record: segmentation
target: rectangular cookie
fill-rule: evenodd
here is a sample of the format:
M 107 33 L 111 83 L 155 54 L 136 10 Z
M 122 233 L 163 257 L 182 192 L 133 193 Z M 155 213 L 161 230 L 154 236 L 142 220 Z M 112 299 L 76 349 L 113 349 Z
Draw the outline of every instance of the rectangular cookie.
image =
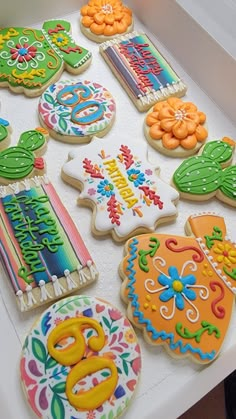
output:
M 75 225 L 52 185 L 45 176 L 33 178 L 7 186 L 0 187 L 0 256 L 8 274 L 17 299 L 18 304 L 21 311 L 26 311 L 70 293 L 86 285 L 96 279 L 97 271 L 90 255 Z
M 157 49 L 145 33 L 132 32 L 124 36 L 121 36 L 110 41 L 105 42 L 100 45 L 100 52 L 103 57 L 128 94 L 139 111 L 143 112 L 149 109 L 155 103 L 173 96 L 182 97 L 186 92 L 187 88 L 163 56 Z

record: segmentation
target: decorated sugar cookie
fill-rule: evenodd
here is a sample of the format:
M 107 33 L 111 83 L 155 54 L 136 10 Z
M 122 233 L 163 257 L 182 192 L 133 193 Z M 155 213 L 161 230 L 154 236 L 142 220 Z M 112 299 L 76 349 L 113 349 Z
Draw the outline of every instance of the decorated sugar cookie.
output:
M 81 30 L 85 36 L 98 43 L 110 40 L 118 36 L 127 34 L 133 30 L 133 22 L 132 11 L 123 4 L 121 0 L 89 0 L 87 4 L 82 7 L 80 11 L 81 15 L 80 26 Z
M 6 184 L 21 180 L 27 177 L 45 173 L 44 172 L 45 168 L 45 163 L 42 157 L 37 157 L 42 155 L 45 151 L 47 146 L 48 132 L 40 127 L 33 130 L 27 131 L 21 134 L 20 138 L 17 145 L 5 149 L 0 152 L 0 184 Z
M 189 217 L 186 226 L 186 233 L 192 237 L 160 234 L 147 234 L 134 237 L 126 243 L 126 255 L 120 266 L 120 273 L 124 280 L 121 293 L 123 298 L 128 305 L 128 316 L 135 325 L 143 329 L 145 339 L 150 343 L 156 345 L 165 345 L 172 356 L 179 357 L 191 356 L 193 360 L 205 364 L 211 362 L 218 356 L 228 328 L 234 304 L 236 289 L 236 245 L 227 237 L 224 219 L 213 214 L 202 214 Z
M 0 30 L 0 87 L 8 87 L 13 91 L 17 93 L 23 93 L 28 96 L 34 97 L 40 95 L 46 87 L 54 81 L 58 80 L 61 74 L 64 69 L 73 74 L 78 74 L 85 70 L 89 65 L 91 61 L 91 53 L 86 49 L 76 44 L 72 38 L 71 33 L 71 27 L 70 23 L 64 20 L 51 20 L 44 22 L 42 30 L 15 27 L 5 28 Z
M 42 95 L 39 102 L 39 118 L 41 123 L 49 132 L 52 137 L 58 140 L 71 143 L 80 143 L 89 142 L 93 136 L 103 137 L 111 128 L 115 118 L 115 103 L 114 99 L 108 90 L 99 84 L 94 82 L 86 81 L 60 81 L 50 86 Z
M 0 255 L 4 266 L 8 274 L 15 293 L 18 305 L 21 311 L 26 311 L 59 298 L 83 287 L 94 281 L 98 276 L 96 268 L 88 251 L 80 235 L 67 211 L 49 180 L 44 176 L 25 180 L 0 189 Z
M 21 380 L 27 400 L 37 417 L 57 419 L 94 419 L 117 418 L 125 411 L 128 406 L 136 388 L 140 373 L 141 363 L 140 347 L 133 329 L 131 325 L 121 312 L 109 303 L 99 298 L 80 296 L 72 296 L 54 304 L 43 313 L 31 330 L 24 343 L 20 364 Z
M 184 95 L 187 89 L 186 85 L 182 82 L 177 74 L 145 33 L 132 32 L 124 36 L 122 35 L 116 38 L 101 44 L 100 48 L 100 52 L 104 59 L 127 93 L 139 111 L 142 112 L 146 111 L 157 102 L 168 99 L 170 97 L 175 96 L 180 97 Z
M 195 157 L 191 157 L 182 162 L 181 164 L 174 173 L 172 180 L 173 184 L 180 193 L 180 196 L 186 199 L 200 201 L 210 200 L 213 196 L 232 206 L 236 206 L 236 165 L 230 165 L 233 157 L 235 142 L 225 136 L 223 139 L 209 142 L 200 150 L 200 155 Z
M 81 147 L 79 152 L 70 152 L 69 161 L 62 167 L 62 178 L 69 183 L 82 191 L 78 201 L 93 208 L 92 232 L 97 236 L 101 236 L 111 233 L 115 241 L 122 241 L 136 233 L 154 231 L 159 223 L 173 220 L 177 214 L 176 205 L 178 198 L 178 193 L 170 186 L 162 181 L 157 175 L 157 169 L 150 164 L 147 159 L 147 148 L 145 144 L 139 144 L 131 138 L 127 142 L 115 141 L 107 141 L 96 138 L 88 145 Z
M 11 127 L 10 126 L 8 121 L 4 119 L 0 118 L 0 150 L 4 149 L 4 148 L 8 147 L 10 140 Z
M 148 113 L 145 119 L 144 126 L 144 132 L 147 140 L 151 146 L 163 154 L 174 157 L 180 157 L 189 156 L 196 153 L 203 144 L 207 138 L 208 134 L 207 130 L 204 125 L 206 120 L 206 116 L 203 112 L 199 111 L 196 105 L 191 102 L 185 102 L 178 98 L 173 97 L 161 102 L 157 103 Z

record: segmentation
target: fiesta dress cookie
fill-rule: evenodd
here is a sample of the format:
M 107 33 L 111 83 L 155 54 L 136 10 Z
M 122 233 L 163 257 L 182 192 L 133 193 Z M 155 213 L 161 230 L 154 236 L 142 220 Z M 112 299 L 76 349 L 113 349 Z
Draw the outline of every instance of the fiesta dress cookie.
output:
M 104 137 L 112 127 L 115 117 L 115 111 L 116 107 L 114 99 L 108 90 L 104 87 L 97 83 L 88 81 L 88 80 L 75 82 L 66 80 L 67 81 L 60 81 L 48 87 L 41 97 L 39 103 L 38 109 L 40 122 L 49 132 L 52 137 L 60 141 L 71 143 L 82 143 L 89 142 L 93 136 Z
M 45 151 L 47 147 L 48 132 L 40 127 L 34 130 L 30 130 L 23 133 L 21 135 L 17 145 L 5 149 L 0 152 L 0 185 L 7 184 L 21 180 L 30 176 L 41 175 L 45 172 L 45 163 L 42 157 L 40 157 Z
M 91 63 L 91 53 L 86 49 L 76 44 L 72 38 L 71 33 L 71 27 L 70 23 L 64 20 L 50 20 L 44 22 L 42 30 L 16 27 L 6 28 L 0 30 L 0 87 L 7 87 L 16 93 L 23 93 L 27 96 L 33 97 L 38 96 L 54 81 L 58 80 L 64 69 L 73 74 L 79 74 L 85 70 Z
M 182 162 L 180 166 L 175 171 L 172 179 L 172 183 L 179 192 L 181 197 L 185 199 L 200 201 L 205 201 L 215 197 L 223 202 L 235 207 L 236 205 L 236 165 L 230 165 L 232 161 L 235 145 L 236 142 L 225 136 L 223 139 L 209 142 L 200 150 L 200 155 L 194 157 L 190 157 Z
M 82 191 L 79 198 L 79 202 L 93 208 L 92 231 L 96 236 L 103 236 L 110 233 L 115 241 L 121 241 L 136 234 L 155 230 L 158 224 L 174 220 L 177 214 L 176 205 L 178 197 L 176 190 L 161 180 L 157 175 L 157 169 L 150 164 L 147 159 L 147 147 L 145 143 L 138 144 L 133 138 L 126 142 L 95 139 L 88 145 L 81 147 L 79 151 L 69 153 L 69 161 L 62 167 L 62 178 L 68 183 Z
M 144 128 L 145 137 L 151 146 L 161 153 L 173 157 L 182 157 L 189 156 L 197 152 L 207 139 L 208 132 L 205 126 L 206 116 L 203 112 L 199 111 L 195 104 L 191 102 L 185 102 L 178 98 L 173 97 L 162 102 L 157 103 L 148 113 L 145 119 Z
M 131 9 L 124 5 L 121 0 L 89 0 L 88 4 L 83 6 L 80 11 L 81 15 L 80 26 L 81 30 L 86 37 L 98 43 L 110 40 L 118 36 L 127 34 L 133 30 L 133 18 Z
M 186 92 L 187 88 L 173 69 L 146 34 L 137 32 L 118 37 L 110 41 L 101 44 L 100 49 L 100 53 L 133 102 L 137 109 L 141 112 L 147 111 L 157 102 L 167 99 L 172 96 L 179 97 L 183 96 Z
M 128 316 L 134 325 L 142 329 L 147 342 L 154 345 L 164 345 L 172 356 L 179 358 L 189 356 L 196 362 L 206 364 L 214 360 L 219 354 L 229 326 L 235 299 L 236 287 L 236 247 L 226 234 L 224 219 L 213 214 L 200 214 L 188 218 L 186 226 L 186 232 L 190 237 L 184 237 L 168 234 L 149 234 L 137 236 L 130 239 L 126 245 L 126 255 L 120 266 L 120 273 L 124 281 L 121 290 L 122 297 L 128 305 Z
M 11 128 L 8 121 L 4 119 L 0 118 L 0 151 L 8 146 L 10 142 L 10 138 Z
M 92 258 L 71 218 L 56 192 L 51 182 L 45 176 L 31 178 L 6 187 L 0 187 L 0 255 L 14 291 L 19 308 L 22 312 L 33 309 L 40 305 L 47 303 L 88 285 L 97 279 L 98 273 Z
M 61 300 L 46 310 L 41 316 L 31 330 L 25 341 L 22 352 L 20 364 L 21 379 L 25 395 L 29 404 L 36 415 L 41 418 L 64 419 L 72 418 L 89 419 L 116 418 L 123 414 L 128 406 L 136 388 L 140 373 L 141 365 L 140 347 L 132 327 L 127 319 L 122 313 L 109 303 L 99 298 L 80 296 L 75 296 Z

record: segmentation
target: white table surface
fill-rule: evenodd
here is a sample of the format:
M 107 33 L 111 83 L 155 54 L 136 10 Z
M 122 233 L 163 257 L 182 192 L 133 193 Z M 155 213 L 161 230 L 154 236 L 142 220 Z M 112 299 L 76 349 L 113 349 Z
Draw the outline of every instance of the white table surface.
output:
M 220 355 L 217 360 L 208 366 L 203 367 L 187 359 L 177 360 L 170 357 L 162 347 L 152 347 L 146 344 L 141 333 L 137 331 L 142 351 L 143 366 L 139 386 L 132 404 L 125 415 L 126 419 L 145 419 L 156 418 L 175 419 L 196 402 L 236 368 L 236 314 L 234 308 L 231 324 Z M 100 240 L 94 238 L 90 232 L 91 212 L 88 208 L 78 207 L 76 203 L 79 192 L 63 182 L 60 176 L 61 167 L 67 159 L 68 153 L 72 148 L 79 151 L 81 145 L 69 145 L 50 139 L 45 157 L 47 164 L 47 173 L 63 202 L 77 226 L 96 263 L 100 275 L 98 281 L 82 292 L 84 294 L 102 297 L 114 304 L 124 312 L 126 308 L 120 298 L 120 289 L 121 281 L 118 274 L 118 266 L 123 256 L 123 245 L 114 243 L 110 237 Z M 0 264 L 0 349 L 0 417 L 10 419 L 32 419 L 33 415 L 25 402 L 20 383 L 18 370 L 21 348 L 27 333 L 35 319 L 43 311 L 43 307 L 28 313 L 19 313 L 9 281 Z M 115 97 L 117 105 L 117 114 L 115 124 L 104 140 L 114 141 L 121 138 L 125 142 L 134 137 L 137 141 L 137 146 L 146 141 L 143 134 L 143 126 L 144 114 L 138 112 L 99 54 L 97 45 L 83 36 L 78 28 L 79 13 L 62 16 L 71 22 L 75 39 L 93 52 L 93 62 L 89 69 L 80 76 L 81 80 L 87 79 L 103 84 Z M 195 102 L 200 110 L 207 114 L 209 140 L 229 136 L 236 139 L 236 129 L 221 111 L 181 67 L 158 41 L 136 19 L 135 30 L 145 30 L 162 52 L 189 88 L 185 99 Z M 39 125 L 37 114 L 38 98 L 27 99 L 21 95 L 15 95 L 6 89 L 0 89 L 1 108 L 0 117 L 10 120 L 13 130 L 11 145 L 15 145 L 22 131 L 34 128 Z M 214 199 L 211 202 L 199 203 L 178 201 L 178 219 L 172 224 L 160 226 L 157 231 L 167 233 L 184 234 L 184 224 L 190 214 L 205 211 L 216 212 L 224 216 L 231 236 L 236 239 L 236 223 L 235 210 Z M 154 150 L 147 146 L 150 161 L 161 168 L 160 176 L 168 182 L 182 160 L 168 158 L 159 154 Z M 69 77 L 65 73 L 61 77 Z

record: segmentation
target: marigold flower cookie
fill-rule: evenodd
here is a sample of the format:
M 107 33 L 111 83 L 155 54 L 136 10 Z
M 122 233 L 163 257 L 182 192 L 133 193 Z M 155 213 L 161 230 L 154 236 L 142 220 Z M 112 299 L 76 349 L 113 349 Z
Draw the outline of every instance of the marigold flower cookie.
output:
M 49 86 L 47 90 L 41 96 L 38 107 L 40 124 L 47 129 L 52 137 L 60 141 L 71 143 L 82 143 L 89 142 L 93 136 L 104 137 L 111 128 L 115 119 L 115 115 L 116 107 L 114 99 L 109 91 L 98 83 L 87 80 L 83 81 L 61 80 Z
M 0 29 L 0 87 L 7 87 L 16 93 L 23 93 L 27 96 L 33 97 L 38 96 L 54 81 L 58 80 L 61 74 L 64 69 L 73 74 L 80 74 L 90 65 L 92 54 L 86 49 L 76 44 L 72 38 L 71 33 L 71 26 L 69 22 L 62 20 L 51 20 L 44 22 L 42 30 L 27 28 L 21 28 L 15 27 Z
M 182 162 L 180 166 L 176 170 L 173 175 L 172 182 L 173 186 L 179 191 L 181 197 L 185 199 L 201 201 L 205 201 L 215 197 L 223 202 L 235 207 L 236 205 L 236 165 L 230 165 L 232 161 L 235 145 L 235 141 L 225 136 L 222 140 L 217 140 L 206 143 L 201 149 L 198 156 L 190 157 Z
M 184 237 L 168 234 L 150 234 L 140 235 L 132 238 L 126 243 L 125 256 L 120 265 L 120 273 L 123 280 L 121 291 L 122 298 L 128 305 L 127 314 L 134 325 L 142 329 L 147 342 L 153 345 L 164 345 L 171 355 L 178 358 L 190 356 L 194 361 L 204 364 L 211 362 L 219 355 L 228 328 L 234 305 L 236 290 L 236 245 L 227 236 L 225 223 L 222 217 L 212 214 L 204 214 L 189 216 L 186 225 L 186 234 L 191 237 Z
M 203 112 L 199 111 L 197 107 L 191 102 L 185 102 L 178 98 L 173 97 L 164 101 L 156 103 L 146 116 L 144 124 L 144 132 L 147 140 L 151 146 L 163 154 L 175 157 L 180 157 L 189 156 L 196 153 L 208 137 L 208 132 L 205 126 L 206 116 Z
M 8 146 L 10 142 L 10 138 L 11 128 L 8 121 L 2 118 L 0 118 L 0 151 Z
M 124 35 L 132 31 L 133 27 L 133 22 L 132 11 L 128 7 L 124 6 L 121 0 L 89 0 L 88 4 L 84 5 L 80 10 L 81 16 L 80 24 L 81 30 L 89 39 L 99 43 L 112 39 L 120 35 Z
M 123 241 L 137 233 L 152 231 L 161 223 L 171 221 L 177 216 L 176 204 L 178 200 L 178 194 L 176 190 L 161 180 L 157 173 L 157 168 L 150 164 L 147 159 L 147 147 L 145 143 L 137 145 L 137 141 L 130 138 L 127 143 L 120 140 L 114 141 L 102 140 L 95 137 L 89 145 L 82 146 L 78 152 L 72 151 L 69 155 L 69 160 L 62 168 L 62 178 L 68 183 L 82 191 L 79 197 L 79 202 L 93 208 L 92 231 L 96 236 L 103 236 L 109 234 L 117 241 Z
M 38 177 L 20 181 L 14 184 L 0 188 L 0 256 L 13 288 L 20 311 L 24 312 L 35 308 L 41 305 L 57 299 L 90 284 L 97 279 L 98 274 L 93 261 L 79 233 L 66 209 L 63 205 L 52 184 L 46 176 Z
M 40 317 L 27 336 L 23 347 L 20 364 L 21 383 L 28 402 L 37 417 L 60 419 L 72 418 L 89 419 L 116 418 L 123 414 L 129 405 L 136 389 L 140 374 L 141 366 L 141 359 L 140 348 L 134 331 L 128 319 L 117 309 L 109 303 L 99 298 L 80 296 L 74 296 L 62 300 L 47 309 Z

